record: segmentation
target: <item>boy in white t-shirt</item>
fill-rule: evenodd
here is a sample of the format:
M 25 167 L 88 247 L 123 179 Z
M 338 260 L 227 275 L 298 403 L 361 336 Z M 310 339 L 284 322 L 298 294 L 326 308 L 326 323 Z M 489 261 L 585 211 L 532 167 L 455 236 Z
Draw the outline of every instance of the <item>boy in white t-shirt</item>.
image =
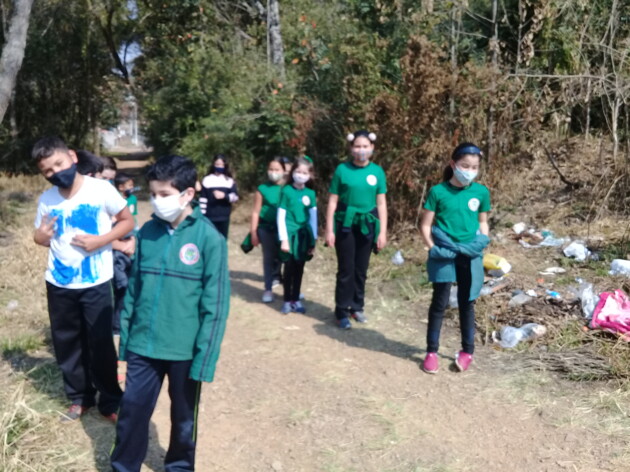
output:
M 40 196 L 35 223 L 34 242 L 50 248 L 45 276 L 52 338 L 56 359 L 62 372 L 65 392 L 72 404 L 62 418 L 62 422 L 76 420 L 96 403 L 96 394 L 98 390 L 98 410 L 106 418 L 115 422 L 122 393 L 117 382 L 117 359 L 112 336 L 113 301 L 111 283 L 113 268 L 111 243 L 133 230 L 134 222 L 125 201 L 109 182 L 82 175 L 76 171 L 77 156 L 60 138 L 48 137 L 36 142 L 31 154 L 40 171 L 53 186 Z M 112 229 L 112 216 L 116 217 L 118 224 Z

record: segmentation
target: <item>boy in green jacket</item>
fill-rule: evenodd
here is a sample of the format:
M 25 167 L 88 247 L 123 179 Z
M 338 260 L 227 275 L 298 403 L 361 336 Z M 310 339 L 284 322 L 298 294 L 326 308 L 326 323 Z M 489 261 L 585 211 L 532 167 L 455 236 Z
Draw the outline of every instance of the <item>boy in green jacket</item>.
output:
M 123 310 L 121 314 L 120 359 L 127 361 L 126 389 L 122 399 L 116 431 L 117 435 L 111 458 L 113 471 L 140 471 L 148 447 L 148 427 L 165 375 L 169 377 L 169 395 L 171 399 L 171 429 L 169 449 L 165 457 L 165 471 L 194 470 L 196 438 L 196 422 L 201 382 L 212 382 L 229 311 L 230 288 L 227 265 L 227 250 L 225 240 L 201 212 L 197 204 L 193 202 L 197 174 L 193 163 L 182 156 L 168 156 L 157 161 L 147 172 L 154 212 L 153 219 L 143 226 L 137 236 L 137 248 Z

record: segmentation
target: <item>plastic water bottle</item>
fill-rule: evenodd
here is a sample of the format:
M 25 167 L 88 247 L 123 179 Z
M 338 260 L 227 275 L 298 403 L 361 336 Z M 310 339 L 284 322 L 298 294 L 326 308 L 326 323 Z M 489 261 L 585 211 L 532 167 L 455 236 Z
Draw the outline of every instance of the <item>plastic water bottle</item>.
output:
M 512 348 L 522 341 L 535 339 L 542 336 L 546 333 L 546 327 L 542 325 L 534 323 L 528 323 L 519 328 L 508 326 L 501 328 L 499 345 L 503 348 Z
M 630 276 L 630 260 L 616 259 L 611 262 L 611 269 L 609 272 L 610 275 L 623 275 Z

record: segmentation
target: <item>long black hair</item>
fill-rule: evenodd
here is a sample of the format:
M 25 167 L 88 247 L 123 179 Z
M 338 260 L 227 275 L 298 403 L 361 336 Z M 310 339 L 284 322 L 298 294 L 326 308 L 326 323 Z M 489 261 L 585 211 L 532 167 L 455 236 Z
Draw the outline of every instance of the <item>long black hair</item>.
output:
M 207 173 L 208 175 L 214 173 L 214 166 L 217 160 L 222 160 L 224 163 L 225 172 L 224 173 L 225 176 L 231 178 L 233 177 L 232 174 L 227 157 L 223 154 L 219 153 L 214 156 L 212 163 L 209 167 Z
M 451 156 L 451 161 L 457 162 L 463 158 L 467 155 L 476 155 L 481 159 L 483 155 L 482 151 L 474 144 L 469 142 L 463 142 L 456 147 L 453 152 Z M 445 182 L 450 181 L 454 174 L 453 170 L 449 164 L 445 168 L 443 172 L 443 181 Z

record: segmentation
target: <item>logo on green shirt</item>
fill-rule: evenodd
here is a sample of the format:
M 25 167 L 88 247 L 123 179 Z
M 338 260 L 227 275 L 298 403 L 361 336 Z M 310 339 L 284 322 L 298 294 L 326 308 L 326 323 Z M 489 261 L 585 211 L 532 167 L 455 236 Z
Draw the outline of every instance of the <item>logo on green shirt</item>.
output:
M 478 210 L 480 205 L 480 200 L 476 198 L 471 198 L 468 202 L 468 206 L 470 210 L 474 212 Z

